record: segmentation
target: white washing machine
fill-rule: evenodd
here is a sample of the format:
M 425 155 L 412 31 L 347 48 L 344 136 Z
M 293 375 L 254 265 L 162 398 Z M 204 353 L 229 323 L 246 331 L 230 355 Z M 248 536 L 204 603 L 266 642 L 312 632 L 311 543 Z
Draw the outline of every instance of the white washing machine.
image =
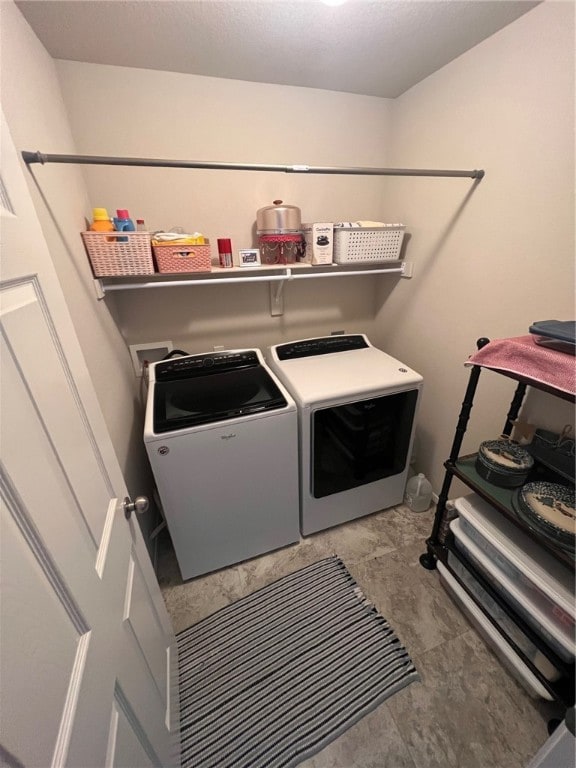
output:
M 422 377 L 402 363 L 373 346 L 365 335 L 355 334 L 307 339 L 273 346 L 269 350 L 269 364 L 297 402 L 299 418 L 300 491 L 300 521 L 302 534 L 307 535 L 374 512 L 401 503 L 407 478 L 414 431 L 415 417 L 422 385 Z
M 145 443 L 183 579 L 188 579 L 299 541 L 297 427 L 297 413 L 294 400 L 267 366 L 260 350 L 252 349 L 184 356 L 151 364 L 144 434 Z

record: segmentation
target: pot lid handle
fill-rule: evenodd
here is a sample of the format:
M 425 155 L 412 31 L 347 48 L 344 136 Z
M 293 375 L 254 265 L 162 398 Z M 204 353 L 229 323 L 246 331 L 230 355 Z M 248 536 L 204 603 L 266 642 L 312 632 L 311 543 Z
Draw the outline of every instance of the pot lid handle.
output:
M 273 203 L 275 205 L 281 205 L 283 201 L 279 199 L 278 200 L 274 200 Z

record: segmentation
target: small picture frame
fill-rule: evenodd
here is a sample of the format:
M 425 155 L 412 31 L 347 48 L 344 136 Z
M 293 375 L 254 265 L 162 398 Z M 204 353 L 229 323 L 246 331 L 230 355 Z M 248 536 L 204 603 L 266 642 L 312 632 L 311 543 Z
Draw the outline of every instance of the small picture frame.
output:
M 261 266 L 260 251 L 257 249 L 239 249 L 239 267 L 250 267 Z

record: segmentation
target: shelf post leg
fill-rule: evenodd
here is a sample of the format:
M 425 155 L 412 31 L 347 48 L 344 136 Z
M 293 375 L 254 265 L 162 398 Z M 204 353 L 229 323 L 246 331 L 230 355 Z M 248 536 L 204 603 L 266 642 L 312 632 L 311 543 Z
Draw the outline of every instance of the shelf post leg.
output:
M 512 401 L 510 407 L 502 433 L 504 435 L 508 437 L 511 435 L 513 423 L 517 419 L 525 394 L 527 386 L 524 382 L 519 382 L 516 388 L 514 396 Z
M 444 480 L 437 504 L 432 532 L 430 538 L 426 540 L 427 551 L 420 556 L 420 565 L 429 570 L 433 570 L 436 566 L 435 548 L 444 544 L 446 533 L 442 525 L 444 521 L 447 502 L 452 479 L 451 469 L 446 469 Z M 468 384 L 462 404 L 449 458 L 449 464 L 453 465 L 458 458 L 470 415 L 481 370 L 481 366 L 473 366 L 471 370 Z M 484 347 L 490 341 L 484 337 L 477 341 L 478 350 Z

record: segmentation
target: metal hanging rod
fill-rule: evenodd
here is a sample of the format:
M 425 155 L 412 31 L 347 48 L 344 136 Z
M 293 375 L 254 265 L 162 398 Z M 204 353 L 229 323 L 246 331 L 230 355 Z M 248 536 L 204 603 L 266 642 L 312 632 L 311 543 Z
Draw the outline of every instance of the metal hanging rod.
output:
M 412 176 L 435 177 L 463 177 L 481 180 L 485 174 L 484 170 L 443 170 L 421 169 L 379 168 L 327 166 L 247 164 L 199 161 L 181 161 L 161 159 L 75 155 L 45 154 L 40 152 L 22 151 L 22 156 L 26 164 L 66 163 L 71 164 L 127 166 L 148 167 L 184 168 L 225 170 L 260 171 L 294 173 L 378 176 Z

